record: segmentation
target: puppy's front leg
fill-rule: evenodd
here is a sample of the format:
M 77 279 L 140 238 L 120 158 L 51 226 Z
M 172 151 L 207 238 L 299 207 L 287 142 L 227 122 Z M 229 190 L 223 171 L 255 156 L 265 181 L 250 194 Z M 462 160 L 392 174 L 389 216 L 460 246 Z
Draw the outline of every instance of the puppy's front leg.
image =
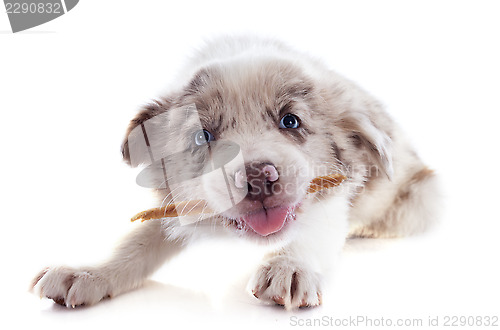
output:
M 166 238 L 165 233 L 176 228 L 162 228 L 162 221 L 148 221 L 141 224 L 138 229 L 127 236 L 117 248 L 111 258 L 99 266 L 78 268 L 62 267 L 48 268 L 40 272 L 33 282 L 33 287 L 39 291 L 40 296 L 52 299 L 57 303 L 70 307 L 81 305 L 92 305 L 107 297 L 112 297 L 140 286 L 146 278 L 152 274 L 162 263 L 179 252 L 182 246 L 182 238 L 173 240 Z
M 344 244 L 347 233 L 347 203 L 342 203 L 341 199 L 327 206 L 320 204 L 308 208 L 307 214 L 301 214 L 294 223 L 288 224 L 297 226 L 298 236 L 284 248 L 270 255 L 260 267 L 250 282 L 249 288 L 254 296 L 267 303 L 274 303 L 285 306 L 285 308 L 290 309 L 301 307 L 320 305 L 322 297 L 323 277 L 335 266 L 336 260 Z

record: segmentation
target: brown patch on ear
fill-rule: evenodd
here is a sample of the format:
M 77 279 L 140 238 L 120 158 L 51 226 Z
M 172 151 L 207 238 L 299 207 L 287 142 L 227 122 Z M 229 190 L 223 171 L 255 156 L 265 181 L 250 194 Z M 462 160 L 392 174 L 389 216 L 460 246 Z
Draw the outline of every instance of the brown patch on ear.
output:
M 368 155 L 373 163 L 379 166 L 389 179 L 392 179 L 393 172 L 391 148 L 392 143 L 388 133 L 382 130 L 366 115 L 362 113 L 354 113 L 350 112 L 349 117 L 345 117 L 338 120 L 337 126 L 345 130 L 349 134 L 350 143 L 357 148 L 366 150 Z
M 143 107 L 141 111 L 131 121 L 127 129 L 124 141 L 123 141 L 121 149 L 123 159 L 127 164 L 131 165 L 129 146 L 128 138 L 131 131 L 138 126 L 141 125 L 148 120 L 162 113 L 166 112 L 171 105 L 173 101 L 166 99 L 159 100 L 154 100 L 150 103 Z
M 361 148 L 363 145 L 361 139 L 361 137 L 359 135 L 355 134 L 350 137 L 352 140 L 352 144 L 358 148 Z

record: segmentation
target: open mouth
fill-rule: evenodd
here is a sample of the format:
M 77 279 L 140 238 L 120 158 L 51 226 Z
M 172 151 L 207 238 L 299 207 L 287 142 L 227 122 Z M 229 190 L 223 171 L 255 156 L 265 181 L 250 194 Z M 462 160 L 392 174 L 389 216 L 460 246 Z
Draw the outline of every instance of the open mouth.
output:
M 255 212 L 249 213 L 242 216 L 234 221 L 238 229 L 242 229 L 249 228 L 258 235 L 265 237 L 281 231 L 287 222 L 295 219 L 296 215 L 295 212 L 296 206 L 279 206 L 281 207 L 263 208 Z

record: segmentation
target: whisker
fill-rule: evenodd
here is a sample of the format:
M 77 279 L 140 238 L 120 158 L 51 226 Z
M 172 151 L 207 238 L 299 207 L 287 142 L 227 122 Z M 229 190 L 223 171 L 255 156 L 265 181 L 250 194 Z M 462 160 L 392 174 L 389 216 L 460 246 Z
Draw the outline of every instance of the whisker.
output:
M 186 214 L 188 214 L 194 209 L 201 203 L 204 201 L 201 200 L 199 201 L 192 207 L 190 207 L 192 208 L 188 210 Z M 180 213 L 181 215 L 184 214 L 184 211 L 188 204 L 186 204 Z
M 174 188 L 171 192 L 164 197 L 161 204 L 160 203 L 160 207 L 162 207 L 166 200 L 169 196 L 173 195 L 173 193 L 177 190 L 181 188 L 181 186 L 177 186 L 179 187 Z M 171 202 L 167 203 L 170 204 L 170 203 Z M 174 199 L 173 197 L 172 200 Z
M 175 205 L 176 202 L 175 201 L 176 198 L 180 196 L 180 193 L 178 194 L 172 198 L 170 202 L 169 203 L 165 205 L 164 216 L 166 215 L 167 209 L 170 205 Z

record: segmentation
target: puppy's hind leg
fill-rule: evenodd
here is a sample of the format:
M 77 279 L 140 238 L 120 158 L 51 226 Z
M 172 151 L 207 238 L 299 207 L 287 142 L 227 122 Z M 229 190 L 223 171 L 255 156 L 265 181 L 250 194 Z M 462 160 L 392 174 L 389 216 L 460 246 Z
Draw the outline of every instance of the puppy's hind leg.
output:
M 420 170 L 416 171 L 406 180 L 400 183 L 392 203 L 386 210 L 383 216 L 372 221 L 352 234 L 353 237 L 374 237 L 385 238 L 406 236 L 421 233 L 430 228 L 437 220 L 441 205 L 441 195 L 437 177 L 434 172 L 426 167 L 422 167 Z
M 32 287 L 37 289 L 41 297 L 47 297 L 62 305 L 73 307 L 80 305 L 92 305 L 107 297 L 112 297 L 140 286 L 146 278 L 152 274 L 163 262 L 175 255 L 182 249 L 182 238 L 174 240 L 167 238 L 161 221 L 146 221 L 137 230 L 129 234 L 119 245 L 110 259 L 99 266 L 78 268 L 62 267 L 47 268 L 39 273 L 32 282 Z

